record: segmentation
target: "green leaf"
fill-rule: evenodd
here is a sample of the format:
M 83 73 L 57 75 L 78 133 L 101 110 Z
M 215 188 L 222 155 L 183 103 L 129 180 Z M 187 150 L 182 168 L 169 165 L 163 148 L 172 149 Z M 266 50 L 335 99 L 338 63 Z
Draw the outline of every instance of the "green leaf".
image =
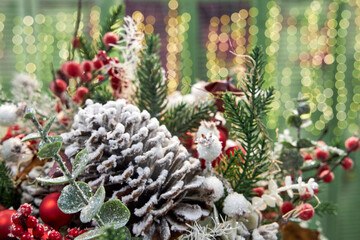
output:
M 46 144 L 40 149 L 37 155 L 40 159 L 51 158 L 55 156 L 60 150 L 62 145 L 62 142 L 58 141 L 56 142 L 54 142 Z
M 73 163 L 72 170 L 72 174 L 75 180 L 81 173 L 82 173 L 86 166 L 89 160 L 89 157 L 87 149 L 85 148 L 77 154 Z
M 23 138 L 22 139 L 21 141 L 24 142 L 32 140 L 35 140 L 41 138 L 41 137 L 40 133 L 32 133 L 30 134 L 29 134 Z
M 99 187 L 93 197 L 90 198 L 89 203 L 88 205 L 84 207 L 81 211 L 80 218 L 81 222 L 86 223 L 91 221 L 92 219 L 97 213 L 103 204 L 104 203 L 105 195 L 105 190 L 103 186 L 102 186 L 100 187 Z
M 297 170 L 302 166 L 303 162 L 304 161 L 302 157 L 297 151 L 289 149 L 284 149 L 280 155 L 280 161 L 282 161 L 285 169 L 290 169 Z
M 62 137 L 58 135 L 53 135 L 55 136 L 48 136 L 48 140 L 49 138 L 50 142 L 54 142 L 58 141 L 63 142 L 63 138 Z
M 302 123 L 302 119 L 298 116 L 296 115 L 292 115 L 290 116 L 289 116 L 287 120 L 287 124 L 288 124 L 293 127 L 300 128 Z
M 130 212 L 128 208 L 119 200 L 117 199 L 112 199 L 114 200 L 110 200 L 105 203 L 104 203 L 99 212 L 100 217 L 106 226 L 112 226 L 116 229 L 125 226 L 125 225 L 128 221 L 130 217 Z
M 72 214 L 78 212 L 87 205 L 82 201 L 82 199 L 77 193 L 72 185 L 67 185 L 62 191 L 60 196 L 58 200 L 58 205 L 61 211 L 68 214 Z M 82 191 L 84 195 L 85 196 L 89 199 L 92 195 L 92 192 L 90 187 L 87 183 L 83 182 L 76 182 L 76 183 Z
M 50 118 L 45 125 L 43 130 L 44 134 L 44 136 L 47 136 L 50 130 L 51 126 L 56 118 L 55 114 L 54 116 L 50 117 Z
M 281 142 L 281 143 L 284 147 L 291 148 L 295 148 L 297 147 L 292 144 L 292 143 L 285 141 Z
M 104 230 L 101 228 L 96 228 L 98 229 L 91 230 L 84 233 L 75 238 L 75 240 L 84 240 L 97 239 L 102 235 L 104 234 Z
M 28 108 L 28 106 L 25 111 L 24 118 L 27 119 L 31 119 L 35 117 L 35 112 L 32 108 Z
M 113 227 L 109 227 L 104 230 L 104 234 L 98 239 L 101 240 L 139 240 L 142 238 L 132 238 L 129 229 L 126 227 L 122 227 L 118 229 L 114 229 Z
M 310 140 L 306 139 L 299 139 L 297 143 L 297 147 L 300 148 L 306 148 L 313 147 L 314 145 Z
M 65 176 L 60 176 L 62 177 L 52 178 L 49 177 L 43 178 L 40 177 L 36 178 L 37 181 L 45 184 L 54 185 L 61 185 L 69 182 L 69 179 Z

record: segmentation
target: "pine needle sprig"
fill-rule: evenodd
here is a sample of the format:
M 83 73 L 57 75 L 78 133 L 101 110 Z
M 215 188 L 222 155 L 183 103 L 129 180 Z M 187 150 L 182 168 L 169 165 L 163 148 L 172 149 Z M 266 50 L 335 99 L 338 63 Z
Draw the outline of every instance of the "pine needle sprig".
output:
M 0 200 L 0 204 L 1 204 L 6 208 L 10 208 L 11 206 L 15 208 L 17 208 L 20 204 L 20 197 L 19 197 L 14 185 L 13 181 L 11 179 L 10 174 L 10 170 L 5 166 L 4 162 L 0 162 L 0 196 L 1 196 Z
M 269 105 L 273 99 L 274 93 L 274 89 L 270 88 L 266 90 L 261 89 L 265 82 L 263 75 L 264 64 L 262 60 L 263 56 L 259 48 L 255 48 L 250 56 L 253 61 L 253 65 L 247 65 L 249 73 L 245 80 L 245 84 L 243 89 L 245 99 L 238 99 L 228 92 L 224 93 L 223 97 L 225 112 L 225 118 L 231 125 L 232 131 L 243 147 L 246 153 L 245 155 L 240 148 L 231 156 L 226 159 L 227 164 L 225 168 L 220 168 L 224 176 L 232 185 L 235 191 L 243 193 L 247 198 L 251 197 L 251 191 L 255 184 L 260 179 L 262 173 L 266 172 L 269 164 L 267 153 L 269 138 L 266 133 L 266 129 L 262 121 L 270 109 Z
M 156 118 L 160 120 L 162 112 L 163 112 L 166 106 L 167 86 L 167 82 L 164 78 L 163 71 L 159 56 L 159 49 L 160 43 L 159 36 L 151 34 L 152 35 L 146 35 L 145 39 L 147 47 L 141 51 L 141 60 L 138 66 L 137 73 L 137 81 L 138 87 L 136 93 L 135 92 L 136 98 L 135 102 L 137 106 L 142 110 L 147 110 L 151 116 Z
M 112 31 L 112 27 L 122 21 L 122 19 L 124 16 L 124 6 L 121 4 L 118 5 L 118 6 L 113 9 L 104 23 L 101 28 L 100 33 L 100 38 L 98 42 L 98 49 L 100 50 L 104 50 L 107 48 L 104 44 L 102 40 L 102 37 L 108 32 Z
M 91 43 L 89 43 L 85 37 L 86 36 L 81 35 L 80 37 L 79 35 L 80 45 L 79 51 L 81 56 L 81 57 L 88 60 L 92 60 L 96 55 L 96 52 L 93 47 Z
M 196 105 L 194 104 L 190 104 L 182 102 L 170 109 L 165 112 L 162 119 L 161 123 L 165 125 L 167 128 L 173 135 L 180 136 L 184 135 L 187 132 L 196 132 L 199 126 L 202 120 L 210 119 L 211 113 L 215 111 L 214 102 L 204 101 Z

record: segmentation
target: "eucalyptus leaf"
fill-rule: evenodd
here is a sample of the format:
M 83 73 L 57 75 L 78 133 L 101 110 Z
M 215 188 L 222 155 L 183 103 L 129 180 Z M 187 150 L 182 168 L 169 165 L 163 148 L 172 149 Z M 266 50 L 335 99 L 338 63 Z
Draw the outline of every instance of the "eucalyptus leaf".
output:
M 74 179 L 78 177 L 84 170 L 89 160 L 89 155 L 87 149 L 85 148 L 77 154 L 74 160 L 72 168 L 72 174 L 74 178 Z
M 105 195 L 105 190 L 103 186 L 99 187 L 93 197 L 90 198 L 89 203 L 88 205 L 84 207 L 81 211 L 80 218 L 81 222 L 86 223 L 91 221 L 97 213 L 103 204 L 104 203 Z
M 69 214 L 72 214 L 78 212 L 87 205 L 82 201 L 82 199 L 77 193 L 75 189 L 72 185 L 67 185 L 62 191 L 60 196 L 58 200 L 58 206 L 62 212 Z M 84 195 L 85 196 L 89 199 L 92 195 L 92 192 L 90 187 L 87 183 L 83 182 L 76 182 L 76 183 L 79 187 Z
M 110 200 L 105 203 L 104 203 L 99 212 L 100 217 L 105 225 L 106 226 L 112 226 L 116 229 L 125 226 L 128 221 L 130 217 L 130 212 L 128 208 L 119 200 L 117 199 L 112 199 L 114 200 Z
M 306 139 L 299 139 L 297 143 L 297 147 L 300 148 L 306 148 L 313 147 L 314 145 L 310 140 Z
M 36 178 L 37 181 L 45 184 L 54 185 L 61 185 L 69 182 L 69 179 L 65 176 L 60 176 L 62 177 L 52 178 L 48 177 L 42 178 L 40 177 Z
M 302 124 L 302 120 L 299 116 L 295 115 L 292 115 L 288 117 L 287 122 L 290 126 L 298 128 L 300 128 L 301 124 Z
M 23 138 L 22 139 L 21 141 L 24 142 L 32 140 L 35 140 L 41 138 L 41 134 L 39 133 L 32 133 L 30 134 L 29 134 Z
M 302 165 L 304 160 L 303 159 L 303 158 L 297 151 L 289 149 L 285 149 L 281 152 L 280 157 L 280 161 L 282 161 L 285 169 L 289 169 L 298 170 Z
M 58 135 L 53 135 L 55 136 L 48 136 L 48 140 L 49 138 L 50 142 L 54 142 L 59 141 L 63 142 L 63 138 L 62 137 Z
M 56 115 L 55 115 L 51 117 L 50 117 L 46 124 L 45 125 L 43 129 L 44 135 L 47 136 L 50 130 L 51 126 L 56 118 Z
M 62 142 L 58 141 L 50 143 L 44 145 L 39 151 L 37 155 L 40 159 L 51 158 L 55 156 L 60 150 L 62 145 Z
M 84 233 L 75 238 L 75 240 L 86 240 L 95 239 L 99 239 L 100 236 L 104 234 L 104 230 L 101 228 L 96 228 L 98 229 L 91 230 Z
M 26 108 L 25 111 L 24 118 L 27 119 L 31 119 L 35 117 L 35 111 L 31 108 Z

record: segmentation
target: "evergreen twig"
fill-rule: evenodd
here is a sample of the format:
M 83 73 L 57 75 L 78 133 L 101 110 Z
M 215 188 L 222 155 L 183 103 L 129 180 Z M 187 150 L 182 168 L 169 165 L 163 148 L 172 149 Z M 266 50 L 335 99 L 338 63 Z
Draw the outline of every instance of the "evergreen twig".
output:
M 243 193 L 245 197 L 251 197 L 254 184 L 260 179 L 260 175 L 266 171 L 269 164 L 267 160 L 267 147 L 269 138 L 266 133 L 262 120 L 270 109 L 269 105 L 273 99 L 274 89 L 262 90 L 262 87 L 265 81 L 263 78 L 263 69 L 262 54 L 259 48 L 255 48 L 251 56 L 254 61 L 254 66 L 247 65 L 249 74 L 245 82 L 244 90 L 245 99 L 238 100 L 230 93 L 226 92 L 223 96 L 226 120 L 231 123 L 233 131 L 247 154 L 243 153 L 241 149 L 236 150 L 233 155 L 228 158 L 226 167 L 221 168 L 224 176 L 232 185 L 235 191 Z
M 161 115 L 164 110 L 166 105 L 167 87 L 167 83 L 164 78 L 163 71 L 159 56 L 159 49 L 160 43 L 159 36 L 151 34 L 145 37 L 147 47 L 141 52 L 141 60 L 138 66 L 137 74 L 138 86 L 136 93 L 136 104 L 140 110 L 147 110 L 152 117 L 156 117 L 159 121 L 161 119 Z
M 205 120 L 210 118 L 211 114 L 214 110 L 213 102 L 205 101 L 195 105 L 189 104 L 182 102 L 176 106 L 166 111 L 163 116 L 161 123 L 166 125 L 167 129 L 173 134 L 171 135 L 181 136 L 187 132 L 196 132 L 200 124 L 201 120 Z
M 1 196 L 0 200 L 0 204 L 1 204 L 6 208 L 10 208 L 11 206 L 15 208 L 17 208 L 20 204 L 20 199 L 17 193 L 12 180 L 11 179 L 10 174 L 10 170 L 6 167 L 4 162 L 0 162 L 0 196 Z
M 107 19 L 102 26 L 100 32 L 100 38 L 98 42 L 98 49 L 100 50 L 104 50 L 107 48 L 104 44 L 102 40 L 102 37 L 108 32 L 112 31 L 112 27 L 116 24 L 122 20 L 124 13 L 124 6 L 121 4 L 120 3 L 117 7 L 112 10 Z
M 73 36 L 73 40 L 76 41 L 76 38 L 78 34 L 81 18 L 81 12 L 82 4 L 82 0 L 78 0 L 78 4 L 77 17 L 76 21 L 75 28 Z M 69 54 L 69 59 L 68 59 L 69 61 L 73 60 L 75 52 L 75 46 L 70 47 L 72 48 L 71 54 Z
M 81 36 L 79 36 L 80 43 L 80 47 L 79 50 L 82 58 L 90 60 L 92 60 L 96 55 L 95 51 L 92 46 L 91 43 L 90 44 L 82 34 Z

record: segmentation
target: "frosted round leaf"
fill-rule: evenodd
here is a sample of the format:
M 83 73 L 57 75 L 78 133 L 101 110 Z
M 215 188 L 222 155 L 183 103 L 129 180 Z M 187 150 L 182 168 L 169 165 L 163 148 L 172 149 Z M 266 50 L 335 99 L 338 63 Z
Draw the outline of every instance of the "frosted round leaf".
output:
M 67 214 L 71 214 L 79 212 L 80 210 L 86 206 L 86 205 L 82 200 L 82 199 L 76 192 L 73 186 L 71 185 L 67 185 L 62 191 L 60 196 L 58 200 L 58 205 L 61 211 Z M 90 186 L 86 183 L 82 182 L 76 182 L 83 193 L 88 198 L 90 198 L 92 194 Z
M 117 229 L 118 228 L 125 226 L 125 225 L 128 221 L 130 217 L 130 212 L 127 207 L 123 204 L 122 204 L 120 200 L 116 199 L 115 199 L 107 201 L 103 204 L 99 212 L 100 217 L 105 225 L 106 226 L 112 226 Z

